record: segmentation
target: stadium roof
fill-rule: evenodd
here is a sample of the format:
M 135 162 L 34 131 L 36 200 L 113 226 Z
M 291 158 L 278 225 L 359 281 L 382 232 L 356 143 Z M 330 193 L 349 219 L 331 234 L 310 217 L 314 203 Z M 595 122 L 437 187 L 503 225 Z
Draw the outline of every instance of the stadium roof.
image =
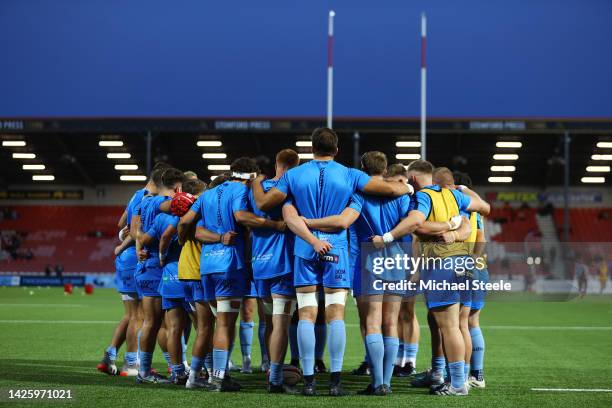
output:
M 91 185 L 120 182 L 120 175 L 144 175 L 147 167 L 147 134 L 151 134 L 152 161 L 164 160 L 183 170 L 193 170 L 205 181 L 222 170 L 209 170 L 208 165 L 228 165 L 239 156 L 268 156 L 272 161 L 276 152 L 283 148 L 293 148 L 302 153 L 309 153 L 309 146 L 296 147 L 296 141 L 307 141 L 312 130 L 324 122 L 319 118 L 238 119 L 234 118 L 200 119 L 196 118 L 147 119 L 0 119 L 0 158 L 3 163 L 0 184 L 23 185 L 41 182 L 33 180 L 33 175 L 54 175 L 53 183 Z M 428 122 L 427 159 L 437 165 L 468 172 L 476 185 L 488 184 L 491 176 L 512 177 L 512 184 L 539 186 L 560 185 L 563 181 L 564 132 L 569 130 L 571 137 L 570 160 L 570 175 L 572 184 L 581 184 L 582 177 L 595 175 L 610 178 L 608 173 L 593 174 L 586 171 L 587 166 L 610 166 L 612 160 L 593 160 L 611 158 L 612 148 L 597 147 L 598 142 L 612 142 L 612 120 L 510 119 L 488 119 L 435 119 Z M 388 155 L 390 163 L 399 162 L 407 164 L 419 151 L 418 143 L 406 143 L 409 147 L 397 146 L 398 141 L 419 142 L 419 122 L 415 119 L 383 119 L 339 119 L 334 123 L 341 139 L 338 160 L 348 165 L 357 164 L 355 132 L 359 131 L 359 151 L 380 150 Z M 129 153 L 130 158 L 107 158 L 108 153 Z M 225 158 L 202 158 L 203 153 L 223 153 Z M 137 165 L 136 170 L 116 170 L 115 165 Z M 209 143 L 199 146 L 197 141 L 221 141 L 221 146 Z M 518 155 L 517 159 L 505 156 L 494 159 L 494 154 Z M 496 145 L 500 142 L 515 142 L 508 145 Z M 99 141 L 107 141 L 106 146 L 101 146 Z M 492 172 L 492 166 L 501 171 Z

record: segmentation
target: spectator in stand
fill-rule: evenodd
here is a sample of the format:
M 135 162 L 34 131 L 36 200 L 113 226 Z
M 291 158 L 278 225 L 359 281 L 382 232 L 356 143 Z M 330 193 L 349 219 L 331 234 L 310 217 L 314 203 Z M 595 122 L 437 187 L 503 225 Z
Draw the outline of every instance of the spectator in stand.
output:
M 47 264 L 45 268 L 45 276 L 51 276 L 53 272 L 53 268 L 51 264 Z
M 583 261 L 582 263 L 582 255 L 579 253 L 576 254 L 575 263 L 574 274 L 576 279 L 578 283 L 578 288 L 579 294 L 581 298 L 585 296 L 587 292 L 588 267 Z
M 58 263 L 55 267 L 55 272 L 57 277 L 62 278 L 63 276 L 64 269 L 63 265 L 59 264 Z

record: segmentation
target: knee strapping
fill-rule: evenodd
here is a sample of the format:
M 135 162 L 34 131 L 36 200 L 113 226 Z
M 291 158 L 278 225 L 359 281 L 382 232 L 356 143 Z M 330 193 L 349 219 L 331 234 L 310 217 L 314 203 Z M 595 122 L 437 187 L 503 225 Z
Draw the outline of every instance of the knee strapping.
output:
M 294 299 L 278 298 L 273 298 L 273 308 L 272 315 L 292 315 L 294 312 L 296 307 L 296 303 Z M 289 310 L 286 312 L 286 304 L 290 304 Z
M 345 291 L 337 291 L 339 292 L 329 293 L 325 293 L 325 307 L 327 307 L 333 304 L 336 304 L 345 305 L 347 292 Z
M 228 313 L 238 313 L 240 310 L 240 306 L 241 300 L 240 298 L 236 298 L 234 299 L 230 299 L 218 300 L 217 303 L 217 312 Z M 236 304 L 237 302 L 238 306 L 234 308 L 233 304 Z
M 296 294 L 298 306 L 299 310 L 300 309 L 307 307 L 318 307 L 317 295 L 316 292 L 302 293 L 297 292 L 299 293 Z

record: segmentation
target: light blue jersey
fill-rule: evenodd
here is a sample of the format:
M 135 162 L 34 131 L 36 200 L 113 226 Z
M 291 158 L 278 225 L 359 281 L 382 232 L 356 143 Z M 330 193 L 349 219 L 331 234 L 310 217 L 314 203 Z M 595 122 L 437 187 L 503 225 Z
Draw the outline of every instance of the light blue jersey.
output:
M 293 202 L 301 216 L 312 219 L 323 218 L 328 216 L 339 215 L 344 209 L 355 191 L 364 189 L 370 178 L 367 174 L 359 170 L 346 167 L 334 161 L 326 161 L 312 160 L 286 172 L 276 185 L 277 190 L 293 197 Z M 348 242 L 346 231 L 342 231 L 335 233 L 326 233 L 319 231 L 313 231 L 314 235 L 320 239 L 330 242 L 336 249 L 348 249 Z M 296 236 L 294 250 L 295 256 L 309 260 L 317 259 L 317 255 L 309 244 Z
M 140 205 L 141 229 L 143 232 L 147 232 L 153 228 L 156 216 L 161 213 L 159 207 L 163 202 L 171 199 L 170 197 L 164 196 L 145 196 L 142 200 Z M 159 248 L 159 241 L 155 238 L 150 244 L 145 246 L 148 253 L 148 257 L 144 264 L 149 268 L 159 268 L 159 258 L 158 254 Z
M 249 211 L 248 204 L 248 196 L 249 190 L 247 186 L 239 182 L 233 181 L 227 181 L 204 192 L 192 206 L 191 210 L 199 214 L 203 221 L 205 228 L 217 234 L 223 234 L 230 231 L 238 233 L 232 246 L 226 246 L 221 243 L 204 244 L 202 249 L 200 267 L 202 275 L 221 273 L 244 269 L 244 253 L 245 245 L 244 228 L 235 221 L 234 213 L 238 211 Z
M 267 228 L 253 228 L 251 234 L 251 238 L 252 254 L 251 258 L 253 274 L 254 279 L 268 279 L 283 275 L 292 272 L 294 236 L 290 231 L 282 232 Z M 266 212 L 262 211 L 257 208 L 252 190 L 250 190 L 249 197 L 250 210 L 258 216 L 274 220 L 278 220 L 282 219 L 282 205 Z M 271 188 L 276 186 L 278 180 L 266 180 L 262 182 L 262 188 L 266 192 Z
M 185 293 L 182 282 L 178 280 L 178 264 L 181 250 L 176 233 L 172 238 L 165 254 L 166 258 L 165 264 L 163 270 L 159 291 L 163 298 L 183 298 Z M 179 221 L 179 217 L 164 213 L 160 213 L 155 218 L 152 226 L 146 233 L 151 236 L 159 243 L 162 235 L 169 226 L 177 227 Z

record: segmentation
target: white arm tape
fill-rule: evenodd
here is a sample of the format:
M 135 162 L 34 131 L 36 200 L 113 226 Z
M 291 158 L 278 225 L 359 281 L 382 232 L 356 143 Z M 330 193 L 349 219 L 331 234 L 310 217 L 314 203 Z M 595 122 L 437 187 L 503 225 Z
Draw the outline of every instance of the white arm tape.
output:
M 238 313 L 240 310 L 240 304 L 241 300 L 240 298 L 236 298 L 234 299 L 230 299 L 218 300 L 217 303 L 217 311 L 221 313 Z M 232 306 L 232 303 L 238 303 L 239 305 L 237 308 Z
M 292 316 L 295 310 L 296 304 L 295 300 L 291 299 L 283 298 L 273 298 L 273 310 L 272 315 L 287 315 Z M 286 311 L 286 305 L 290 303 L 290 307 L 288 311 Z
M 387 232 L 383 234 L 382 239 L 383 237 L 383 242 L 386 244 L 390 243 L 394 241 L 394 237 L 393 236 L 390 232 Z
M 209 303 L 209 306 L 211 310 L 211 312 L 216 319 L 217 316 L 217 310 L 216 306 L 215 306 L 211 303 Z
M 267 315 L 272 315 L 273 313 L 273 304 L 265 301 L 263 301 L 262 304 L 263 304 L 264 314 Z
M 302 293 L 298 292 L 296 294 L 298 306 L 299 309 L 306 307 L 318 307 L 317 296 L 316 292 Z
M 345 305 L 347 292 L 346 290 L 336 292 L 332 293 L 325 293 L 325 307 L 327 307 L 333 304 L 338 304 Z

